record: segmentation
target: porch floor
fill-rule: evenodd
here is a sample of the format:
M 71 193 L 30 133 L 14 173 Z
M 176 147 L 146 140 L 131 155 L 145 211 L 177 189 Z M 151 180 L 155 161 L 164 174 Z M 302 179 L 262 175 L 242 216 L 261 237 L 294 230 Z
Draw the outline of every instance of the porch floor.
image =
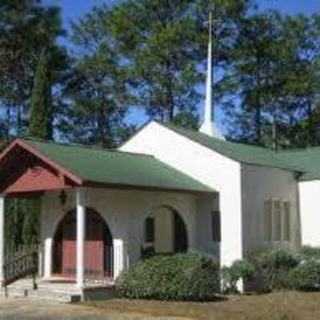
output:
M 58 277 L 54 277 L 47 280 L 38 278 L 36 282 L 38 287 L 35 291 L 33 288 L 33 282 L 31 278 L 21 279 L 11 284 L 6 288 L 0 288 L 0 299 L 8 297 L 13 298 L 28 298 L 40 300 L 48 300 L 65 303 L 78 302 L 88 295 L 94 299 L 96 293 L 99 296 L 109 296 L 114 287 L 114 283 L 110 280 L 107 279 L 102 281 L 86 281 L 86 285 L 84 289 L 77 288 L 75 283 L 69 279 Z

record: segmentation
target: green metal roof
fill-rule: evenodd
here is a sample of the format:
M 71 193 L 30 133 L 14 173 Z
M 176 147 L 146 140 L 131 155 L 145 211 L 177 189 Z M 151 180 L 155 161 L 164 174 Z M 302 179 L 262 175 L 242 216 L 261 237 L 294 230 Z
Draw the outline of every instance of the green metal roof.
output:
M 312 147 L 310 148 L 293 150 L 291 151 L 284 151 L 280 152 L 278 156 L 284 161 L 289 162 L 295 165 L 300 167 L 303 173 L 299 179 L 303 181 L 314 180 L 320 179 L 320 147 Z
M 185 129 L 171 125 L 159 123 L 160 124 L 175 132 L 184 136 L 191 140 L 200 144 L 229 158 L 239 162 L 244 163 L 265 166 L 277 168 L 291 171 L 304 172 L 306 168 L 299 163 L 296 163 L 288 158 L 280 156 L 281 152 L 274 152 L 273 150 L 261 147 L 245 144 L 226 141 L 211 137 L 198 131 L 194 131 Z M 319 164 L 319 174 L 320 172 L 320 162 Z
M 320 179 L 320 147 L 314 147 L 303 149 L 298 149 L 290 151 L 280 151 L 276 152 L 270 149 L 247 144 L 235 143 L 214 138 L 200 132 L 189 130 L 171 125 L 159 123 L 161 125 L 179 134 L 184 136 L 193 141 L 238 162 L 269 167 L 277 168 L 295 172 L 301 173 L 299 180 L 304 181 L 315 180 Z
M 111 151 L 104 149 L 94 148 L 76 145 L 69 145 L 25 139 L 23 142 L 32 147 L 58 165 L 62 167 L 86 182 L 91 182 L 112 185 L 118 185 L 126 187 L 136 187 L 183 191 L 194 192 L 213 192 L 214 190 L 183 173 L 161 162 L 152 156 L 141 154 L 136 154 L 118 151 Z

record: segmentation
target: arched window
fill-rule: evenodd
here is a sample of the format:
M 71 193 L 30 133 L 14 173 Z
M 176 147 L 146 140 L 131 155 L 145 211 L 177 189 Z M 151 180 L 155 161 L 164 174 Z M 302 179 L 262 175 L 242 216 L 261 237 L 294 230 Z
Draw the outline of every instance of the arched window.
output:
M 156 253 L 172 253 L 183 252 L 187 251 L 188 247 L 188 240 L 187 229 L 184 222 L 182 218 L 178 212 L 169 207 L 159 207 L 152 212 L 144 221 L 144 248 L 149 250 L 151 249 Z

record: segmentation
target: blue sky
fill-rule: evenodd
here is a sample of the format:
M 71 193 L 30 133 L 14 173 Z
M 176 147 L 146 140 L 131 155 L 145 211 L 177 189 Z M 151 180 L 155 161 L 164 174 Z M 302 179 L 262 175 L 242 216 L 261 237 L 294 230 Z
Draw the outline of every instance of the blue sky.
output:
M 102 3 L 113 3 L 117 0 L 43 0 L 43 3 L 50 5 L 57 5 L 61 7 L 65 26 L 68 28 L 69 23 L 74 19 L 76 19 L 90 10 L 94 6 L 96 6 Z M 291 14 L 297 14 L 299 13 L 310 14 L 320 11 L 320 0 L 257 0 L 258 5 L 261 9 L 270 8 L 274 8 L 279 10 L 284 13 Z
M 71 21 L 75 20 L 90 11 L 92 7 L 105 3 L 111 4 L 117 1 L 115 0 L 43 0 L 43 3 L 49 5 L 56 5 L 62 7 L 62 16 L 65 29 L 68 30 Z M 279 10 L 285 14 L 297 14 L 301 13 L 309 15 L 320 11 L 320 0 L 255 0 L 261 10 L 271 8 Z M 147 120 L 142 111 L 140 110 L 133 110 L 128 117 L 129 122 L 140 124 Z M 216 111 L 218 126 L 222 127 L 221 122 L 223 122 L 223 114 L 220 109 Z
M 320 11 L 320 1 L 318 0 L 258 0 L 257 2 L 261 9 L 268 8 L 274 8 L 279 10 L 283 13 L 288 14 L 300 14 L 298 13 L 311 14 Z

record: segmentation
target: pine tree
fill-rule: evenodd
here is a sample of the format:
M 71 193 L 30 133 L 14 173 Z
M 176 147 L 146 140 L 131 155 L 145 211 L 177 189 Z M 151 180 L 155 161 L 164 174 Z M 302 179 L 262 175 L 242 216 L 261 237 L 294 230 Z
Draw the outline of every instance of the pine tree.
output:
M 316 133 L 315 114 L 319 89 L 319 64 L 320 52 L 318 43 L 320 39 L 320 26 L 317 18 L 300 16 L 295 17 L 283 16 L 279 12 L 269 11 L 248 16 L 243 20 L 235 46 L 230 80 L 236 89 L 233 93 L 236 97 L 234 103 L 229 103 L 228 113 L 230 122 L 229 131 L 232 139 L 271 147 L 276 146 L 286 148 L 300 146 L 313 145 L 317 143 Z
M 29 126 L 29 135 L 33 137 L 44 139 L 52 139 L 52 122 L 51 88 L 50 77 L 49 73 L 48 64 L 47 52 L 43 51 L 41 54 L 35 75 L 34 84 L 32 91 L 31 104 L 31 110 Z
M 0 107 L 5 109 L 0 114 L 0 135 L 10 138 L 12 134 L 20 136 L 25 134 L 28 125 L 27 116 L 30 112 L 30 100 L 33 108 L 31 114 L 30 135 L 40 138 L 52 138 L 52 120 L 53 116 L 51 106 L 51 85 L 61 83 L 60 71 L 65 69 L 66 63 L 66 51 L 59 46 L 56 42 L 57 37 L 63 35 L 63 31 L 61 27 L 60 11 L 58 7 L 45 6 L 38 0 L 6 0 L 0 2 Z M 14 249 L 21 245 L 29 245 L 38 241 L 39 215 L 39 199 L 8 199 L 6 201 L 6 243 Z M 45 53 L 43 47 L 47 49 Z
M 0 120 L 0 137 L 10 138 L 11 134 L 20 136 L 26 134 L 28 123 L 27 119 L 30 112 L 30 99 L 34 82 L 34 77 L 37 66 L 39 63 L 39 55 L 43 48 L 50 48 L 50 69 L 54 71 L 52 80 L 53 84 L 61 83 L 61 78 L 56 71 L 65 69 L 65 59 L 66 51 L 59 45 L 55 42 L 58 36 L 63 36 L 64 32 L 61 26 L 60 10 L 58 7 L 42 5 L 41 1 L 37 0 L 2 0 L 0 3 L 0 104 L 1 111 Z
M 227 67 L 230 56 L 231 48 L 237 35 L 238 25 L 250 6 L 250 1 L 242 0 L 196 0 L 174 1 L 133 0 L 131 1 L 123 1 L 111 11 L 109 22 L 111 26 L 112 35 L 120 42 L 120 53 L 124 56 L 131 71 L 131 78 L 138 97 L 138 102 L 150 117 L 165 121 L 191 124 L 180 120 L 186 117 L 186 113 L 190 114 L 189 119 L 197 118 L 197 107 L 202 97 L 196 87 L 204 81 L 203 67 L 206 62 L 207 38 L 207 23 L 209 11 L 214 9 L 216 18 L 214 22 L 215 42 L 214 64 L 216 68 Z M 222 78 L 215 89 L 216 97 L 221 96 L 222 84 Z
M 237 26 L 248 9 L 250 1 L 246 0 L 188 0 L 180 1 L 126 0 L 111 6 L 96 7 L 73 26 L 73 44 L 77 47 L 73 72 L 65 94 L 71 103 L 70 111 L 59 124 L 65 131 L 69 131 L 69 137 L 88 143 L 97 143 L 107 146 L 112 146 L 119 142 L 119 129 L 125 127 L 123 123 L 129 107 L 133 106 L 142 109 L 148 117 L 196 129 L 199 123 L 198 105 L 202 97 L 197 86 L 204 83 L 208 31 L 207 24 L 209 10 L 215 6 L 220 21 L 215 21 L 215 32 L 219 40 L 215 53 L 215 67 L 222 68 L 227 66 L 232 45 L 237 34 Z M 215 89 L 217 99 L 222 96 L 223 82 L 220 78 Z M 69 124 L 81 124 L 75 128 Z M 70 114 L 74 120 L 70 123 Z
M 73 25 L 72 32 L 73 45 L 78 53 L 75 57 L 67 83 L 64 89 L 64 95 L 69 102 L 64 108 L 58 124 L 65 138 L 69 140 L 87 144 L 93 144 L 105 147 L 113 147 L 124 140 L 133 130 L 132 126 L 124 122 L 130 104 L 134 103 L 128 89 L 129 84 L 127 72 L 127 68 L 123 63 L 123 59 L 118 49 L 116 41 L 112 38 L 101 14 L 101 10 L 96 8 Z M 109 10 L 103 11 L 105 15 L 109 14 Z

